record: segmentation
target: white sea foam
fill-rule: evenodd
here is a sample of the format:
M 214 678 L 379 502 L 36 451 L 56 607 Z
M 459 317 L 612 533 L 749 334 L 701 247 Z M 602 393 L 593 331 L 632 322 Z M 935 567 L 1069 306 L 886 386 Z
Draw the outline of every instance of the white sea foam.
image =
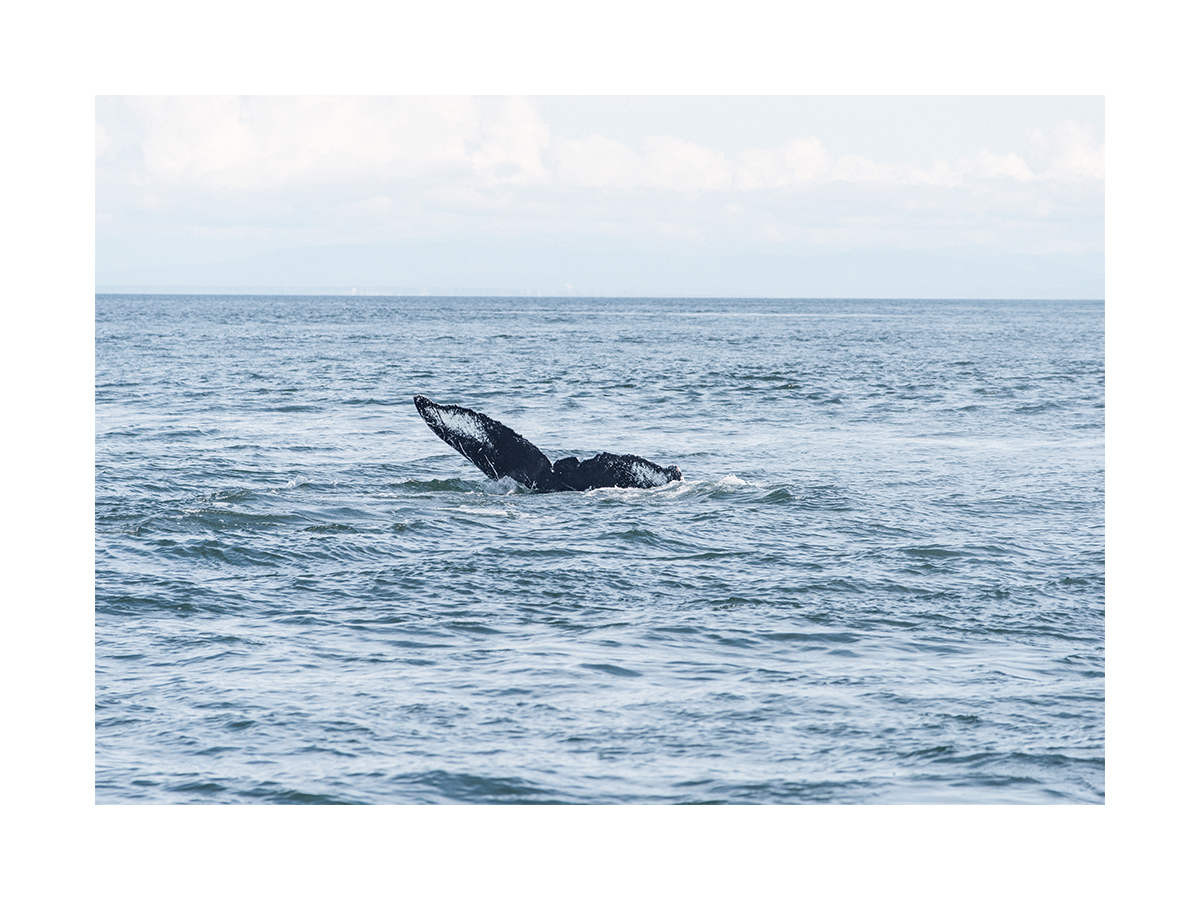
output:
M 456 507 L 450 507 L 450 511 L 465 513 L 472 515 L 507 518 L 518 518 L 517 514 L 510 510 L 491 507 L 471 506 L 461 505 Z
M 490 480 L 483 485 L 484 492 L 491 494 L 505 495 L 523 492 L 524 487 L 509 476 L 504 476 L 497 480 Z

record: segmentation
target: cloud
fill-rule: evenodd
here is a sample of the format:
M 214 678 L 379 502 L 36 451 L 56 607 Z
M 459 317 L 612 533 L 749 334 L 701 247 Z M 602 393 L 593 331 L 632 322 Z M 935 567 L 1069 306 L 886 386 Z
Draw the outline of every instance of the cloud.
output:
M 858 183 L 865 182 L 893 182 L 898 179 L 896 166 L 876 163 L 865 157 L 853 154 L 847 154 L 838 158 L 832 167 L 829 178 L 833 181 L 838 181 Z
M 981 150 L 974 159 L 964 163 L 965 170 L 986 178 L 1007 177 L 1022 182 L 1028 182 L 1034 180 L 1035 176 L 1024 159 L 1011 152 L 1002 157 L 987 150 Z
M 531 101 L 443 97 L 431 98 L 316 97 L 312 98 L 126 98 L 123 111 L 141 135 L 141 153 L 147 176 L 167 184 L 251 191 L 303 184 L 332 184 L 366 180 L 403 181 L 439 174 L 447 178 L 478 174 L 484 183 L 508 182 L 529 183 L 549 178 L 540 157 L 549 141 L 548 129 L 538 120 Z
M 119 250 L 126 258 L 198 259 L 206 252 L 225 258 L 319 243 L 400 242 L 416 239 L 509 240 L 608 239 L 680 253 L 770 246 L 772 253 L 853 246 L 928 247 L 990 245 L 1035 252 L 1040 248 L 1102 249 L 1104 148 L 1086 128 L 1066 120 L 1046 134 L 1029 131 L 1026 147 L 982 148 L 960 158 L 932 152 L 915 163 L 880 159 L 842 140 L 840 153 L 832 153 L 820 136 L 772 129 L 778 141 L 752 147 L 673 131 L 669 120 L 619 141 L 616 129 L 577 138 L 554 133 L 529 98 L 411 97 L 99 98 L 96 131 L 98 265 Z
M 541 120 L 532 101 L 526 98 L 507 98 L 494 103 L 484 105 L 479 114 L 477 129 L 479 136 L 479 148 L 470 155 L 474 170 L 482 176 L 485 183 L 528 184 L 541 184 L 549 182 L 551 177 L 542 158 L 551 141 L 550 130 Z
M 1103 180 L 1105 171 L 1105 150 L 1103 144 L 1099 144 L 1091 133 L 1072 120 L 1065 120 L 1056 127 L 1051 145 L 1055 156 L 1049 168 L 1043 173 L 1043 177 L 1071 181 L 1082 179 L 1096 179 Z
M 794 139 L 783 147 L 765 150 L 749 149 L 741 152 L 738 157 L 739 165 L 734 178 L 734 186 L 741 190 L 775 189 L 812 183 L 824 177 L 831 168 L 831 160 L 821 141 L 814 137 Z
M 728 190 L 732 187 L 733 175 L 733 166 L 722 152 L 671 136 L 654 136 L 647 140 L 644 167 L 646 178 L 646 186 L 662 189 L 689 192 L 707 192 Z
M 948 188 L 962 186 L 971 168 L 961 163 L 957 166 L 952 166 L 944 159 L 935 159 L 927 169 L 912 165 L 881 164 L 859 155 L 850 154 L 839 157 L 829 171 L 828 180 L 832 182 L 843 182 L 851 184 L 872 184 L 882 187 L 907 186 L 920 186 Z
M 671 136 L 653 136 L 648 138 L 642 153 L 612 139 L 594 134 L 586 138 L 557 140 L 550 158 L 558 180 L 563 184 L 591 188 L 632 190 L 639 188 L 686 193 L 704 193 L 774 189 L 804 185 L 820 179 L 830 169 L 830 158 L 818 138 L 796 138 L 783 147 L 741 150 L 733 161 L 722 152 Z
M 218 184 L 242 183 L 246 187 L 260 187 L 260 179 L 246 177 L 258 169 L 264 154 L 253 131 L 240 115 L 241 101 L 236 98 L 214 98 L 204 97 L 180 104 L 169 98 L 140 98 L 133 101 L 135 109 L 142 113 L 144 132 L 142 150 L 146 171 L 152 178 L 169 184 L 182 181 L 208 180 Z
M 580 139 L 562 139 L 555 141 L 550 158 L 558 180 L 565 185 L 596 189 L 613 188 L 630 189 L 642 183 L 642 160 L 640 155 L 622 143 L 596 134 Z
M 1051 154 L 1051 161 L 1039 175 L 1017 153 L 997 154 L 986 149 L 953 165 L 938 158 L 926 166 L 886 164 L 852 152 L 833 158 L 816 136 L 797 137 L 782 146 L 743 149 L 730 156 L 719 150 L 666 134 L 649 137 L 639 150 L 597 133 L 578 140 L 554 137 L 529 98 L 317 97 L 313 98 L 155 97 L 119 99 L 124 122 L 96 122 L 96 149 L 98 165 L 113 148 L 112 129 L 124 124 L 139 133 L 141 170 L 134 179 L 165 188 L 184 187 L 252 192 L 295 187 L 373 181 L 380 184 L 428 183 L 431 179 L 472 189 L 561 185 L 585 189 L 650 190 L 696 194 L 793 189 L 828 183 L 956 187 L 975 180 L 1005 178 L 1019 182 L 1103 178 L 1104 150 L 1085 129 L 1070 120 L 1059 124 L 1050 142 L 1036 129 L 1030 137 L 1034 157 Z
M 594 134 L 586 138 L 558 140 L 549 159 L 555 167 L 557 180 L 563 184 L 577 187 L 626 190 L 643 189 L 683 192 L 708 192 L 728 190 L 732 186 L 734 167 L 722 152 L 671 136 L 651 136 L 646 141 L 644 151 L 640 153 L 614 140 Z

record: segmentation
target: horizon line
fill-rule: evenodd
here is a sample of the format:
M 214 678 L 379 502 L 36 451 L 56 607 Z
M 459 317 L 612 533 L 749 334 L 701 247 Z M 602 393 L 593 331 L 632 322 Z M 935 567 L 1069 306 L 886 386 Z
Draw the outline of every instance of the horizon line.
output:
M 980 296 L 824 296 L 719 294 L 709 295 L 687 294 L 569 294 L 513 291 L 481 292 L 477 289 L 458 291 L 450 289 L 428 290 L 400 289 L 395 290 L 342 288 L 278 287 L 255 288 L 231 286 L 216 286 L 204 288 L 173 286 L 124 286 L 105 285 L 96 287 L 95 297 L 135 295 L 195 297 L 213 296 L 282 297 L 358 297 L 410 299 L 539 299 L 584 300 L 632 299 L 651 300 L 738 300 L 851 301 L 927 301 L 931 300 L 997 302 L 1018 300 L 1044 302 L 1105 302 L 1104 296 L 1048 297 Z

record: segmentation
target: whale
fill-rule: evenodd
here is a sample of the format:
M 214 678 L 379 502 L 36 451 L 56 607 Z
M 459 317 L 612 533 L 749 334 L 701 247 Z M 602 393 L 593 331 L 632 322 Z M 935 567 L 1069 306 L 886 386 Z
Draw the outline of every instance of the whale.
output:
M 675 465 L 663 467 L 635 455 L 603 453 L 584 460 L 571 456 L 553 462 L 531 442 L 507 426 L 483 414 L 463 406 L 437 403 L 422 395 L 415 395 L 413 399 L 417 411 L 435 435 L 463 456 L 494 481 L 506 477 L 536 493 L 591 490 L 599 488 L 644 488 L 659 487 L 682 479 L 682 471 Z

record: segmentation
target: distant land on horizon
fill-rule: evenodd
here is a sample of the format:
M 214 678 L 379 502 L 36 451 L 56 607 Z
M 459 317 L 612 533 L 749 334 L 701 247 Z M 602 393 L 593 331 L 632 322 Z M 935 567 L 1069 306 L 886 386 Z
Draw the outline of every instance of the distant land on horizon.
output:
M 97 293 L 266 293 L 436 296 L 727 297 L 856 299 L 869 297 L 903 299 L 1104 299 L 1104 254 L 990 254 L 957 249 L 942 251 L 863 250 L 824 254 L 719 252 L 703 255 L 665 253 L 651 249 L 582 249 L 578 247 L 547 247 L 541 250 L 428 241 L 402 245 L 348 244 L 287 248 L 219 262 L 157 265 L 97 273 Z

